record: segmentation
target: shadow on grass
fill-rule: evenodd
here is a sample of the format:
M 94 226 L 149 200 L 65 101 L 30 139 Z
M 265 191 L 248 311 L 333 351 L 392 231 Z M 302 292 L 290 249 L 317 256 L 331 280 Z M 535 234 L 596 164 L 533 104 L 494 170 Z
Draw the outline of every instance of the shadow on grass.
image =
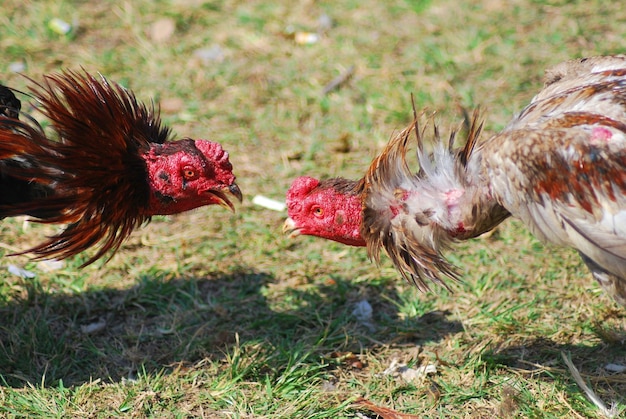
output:
M 297 289 L 277 286 L 272 277 L 262 272 L 242 271 L 231 275 L 212 278 L 177 278 L 169 276 L 145 276 L 131 289 L 103 289 L 74 294 L 51 294 L 31 287 L 25 297 L 0 306 L 0 375 L 5 386 L 21 387 L 29 383 L 50 386 L 63 380 L 64 385 L 77 385 L 97 379 L 113 382 L 136 377 L 139 372 L 155 373 L 194 363 L 205 358 L 216 360 L 224 358 L 241 346 L 256 346 L 280 353 L 288 353 L 296 348 L 309 354 L 304 362 L 324 363 L 330 351 L 359 351 L 393 343 L 420 343 L 439 340 L 448 334 L 461 331 L 461 323 L 447 320 L 445 313 L 425 312 L 417 318 L 401 319 L 397 311 L 397 296 L 391 285 L 357 285 L 339 278 L 328 285 L 311 284 Z M 364 293 L 374 308 L 375 329 L 369 329 L 356 321 L 351 312 Z M 258 368 L 279 368 L 284 358 L 269 356 L 278 365 L 267 365 Z M 271 286 L 276 287 L 271 305 L 265 296 Z
M 595 331 L 608 342 L 595 345 L 580 345 L 556 343 L 545 337 L 541 337 L 529 340 L 522 345 L 515 345 L 485 350 L 481 355 L 482 361 L 489 370 L 496 371 L 503 367 L 510 369 L 523 376 L 540 376 L 542 380 L 549 381 L 556 380 L 565 383 L 572 393 L 578 393 L 583 394 L 583 390 L 577 385 L 572 374 L 568 369 L 561 355 L 569 356 L 585 381 L 608 406 L 612 402 L 617 402 L 623 407 L 626 403 L 626 373 L 617 373 L 604 368 L 609 364 L 626 365 L 626 341 L 613 340 L 619 335 L 626 339 L 625 331 L 616 331 L 607 336 L 607 328 Z

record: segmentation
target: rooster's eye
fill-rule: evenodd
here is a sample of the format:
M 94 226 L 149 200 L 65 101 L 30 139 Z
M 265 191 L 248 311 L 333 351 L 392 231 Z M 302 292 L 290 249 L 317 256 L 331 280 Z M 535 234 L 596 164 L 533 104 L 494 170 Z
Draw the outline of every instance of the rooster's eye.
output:
M 183 169 L 183 177 L 187 180 L 192 180 L 197 179 L 198 175 L 196 171 L 193 167 L 189 166 L 185 166 Z
M 323 216 L 324 212 L 323 208 L 318 206 L 317 206 L 313 208 L 313 212 L 315 216 L 319 217 Z

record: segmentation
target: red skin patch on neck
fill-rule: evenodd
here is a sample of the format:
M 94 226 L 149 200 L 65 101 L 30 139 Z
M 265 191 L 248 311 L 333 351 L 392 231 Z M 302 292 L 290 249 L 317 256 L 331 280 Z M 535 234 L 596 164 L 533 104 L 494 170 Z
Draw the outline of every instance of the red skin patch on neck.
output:
M 607 128 L 603 127 L 595 127 L 592 129 L 591 136 L 591 142 L 607 142 L 611 139 L 613 135 L 611 131 Z
M 396 200 L 403 203 L 407 201 L 412 194 L 410 191 L 401 188 L 397 188 L 394 193 Z M 392 214 L 392 218 L 396 217 L 400 213 L 402 209 L 402 204 L 398 205 L 392 205 L 388 208 Z
M 459 222 L 456 227 L 456 229 L 452 232 L 452 236 L 454 237 L 458 236 L 467 232 L 467 231 L 464 226 L 463 222 Z
M 446 201 L 448 205 L 448 206 L 457 205 L 460 198 L 465 193 L 464 189 L 451 189 L 446 192 L 445 191 Z

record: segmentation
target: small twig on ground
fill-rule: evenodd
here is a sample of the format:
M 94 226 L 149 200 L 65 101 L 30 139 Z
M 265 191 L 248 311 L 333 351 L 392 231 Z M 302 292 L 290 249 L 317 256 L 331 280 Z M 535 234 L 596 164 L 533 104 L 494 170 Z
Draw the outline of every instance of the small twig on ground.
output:
M 324 96 L 334 90 L 339 88 L 343 84 L 348 81 L 353 74 L 355 69 L 355 65 L 352 65 L 349 67 L 339 75 L 329 82 L 323 89 L 322 94 Z

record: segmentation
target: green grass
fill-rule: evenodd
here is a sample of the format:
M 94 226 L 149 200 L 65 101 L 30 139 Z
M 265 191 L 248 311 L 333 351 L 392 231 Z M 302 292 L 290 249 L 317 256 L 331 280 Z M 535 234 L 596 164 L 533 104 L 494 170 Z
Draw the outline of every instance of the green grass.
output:
M 29 78 L 68 68 L 98 72 L 133 89 L 141 100 L 161 102 L 163 118 L 181 136 L 219 140 L 229 152 L 246 199 L 233 215 L 219 208 L 204 208 L 173 217 L 159 217 L 133 235 L 110 261 L 78 269 L 86 254 L 68 261 L 62 269 L 47 273 L 25 257 L 0 258 L 0 417 L 127 417 L 330 418 L 377 417 L 361 400 L 423 418 L 529 418 L 602 417 L 586 398 L 561 359 L 566 352 L 601 399 L 626 405 L 626 375 L 606 372 L 606 363 L 626 364 L 626 313 L 604 295 L 573 251 L 543 246 L 517 222 L 506 222 L 491 236 L 462 243 L 450 257 L 463 271 L 463 283 L 453 285 L 454 293 L 439 290 L 423 295 L 402 281 L 385 258 L 380 269 L 369 262 L 364 251 L 310 238 L 290 240 L 280 234 L 285 215 L 252 205 L 251 198 L 257 193 L 281 200 L 292 179 L 298 175 L 359 177 L 379 148 L 411 119 L 410 92 L 419 106 L 438 111 L 444 129 L 460 121 L 459 106 L 484 108 L 489 133 L 499 129 L 538 92 L 545 68 L 572 57 L 624 52 L 626 9 L 618 2 L 517 1 L 337 1 L 329 2 L 195 1 L 4 1 L 0 18 L 0 81 L 24 91 L 26 79 L 8 69 L 19 62 Z M 40 240 L 55 229 L 11 219 L 0 224 L 0 247 L 5 254 Z M 394 359 L 413 368 L 434 364 L 438 373 L 413 382 L 385 372 Z M 151 35 L 154 23 L 169 18 L 176 24 L 172 37 L 158 41 Z M 361 324 L 351 312 L 364 299 L 374 308 L 371 325 Z M 322 96 L 324 86 L 352 65 L 354 75 L 338 89 Z M 317 32 L 323 32 L 317 44 L 303 45 L 294 42 L 293 31 Z M 55 16 L 75 25 L 68 35 L 59 35 L 48 26 Z M 6 272 L 10 263 L 33 271 L 37 277 L 23 280 Z M 218 59 L 204 61 L 197 51 L 212 48 Z M 320 29 L 320 17 L 329 17 L 333 24 Z

